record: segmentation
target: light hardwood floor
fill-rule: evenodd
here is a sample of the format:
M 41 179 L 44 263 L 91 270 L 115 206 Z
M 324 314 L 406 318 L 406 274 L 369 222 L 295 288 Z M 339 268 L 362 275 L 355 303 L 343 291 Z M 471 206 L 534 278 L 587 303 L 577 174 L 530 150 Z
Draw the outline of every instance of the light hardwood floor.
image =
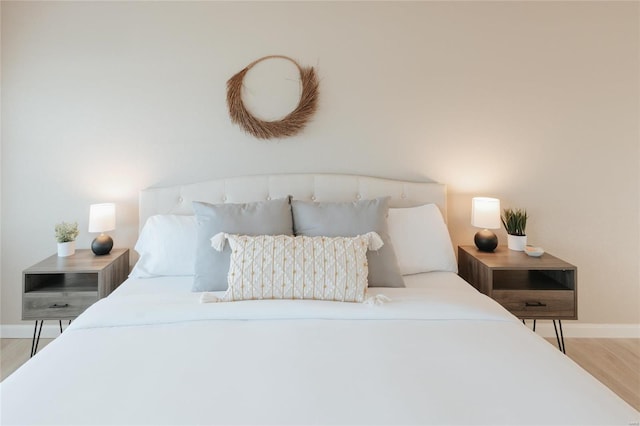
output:
M 611 389 L 636 409 L 640 411 L 640 339 L 610 339 L 573 338 L 565 339 L 567 355 L 582 367 Z M 0 374 L 2 381 L 30 358 L 31 339 L 0 339 Z M 45 346 L 53 339 L 41 339 L 39 349 Z M 549 339 L 550 343 L 555 345 L 555 339 Z
M 0 341 L 0 377 L 2 381 L 11 374 L 30 358 L 29 357 L 31 350 L 31 339 L 12 339 L 2 338 Z M 41 338 L 37 349 L 40 350 L 54 339 L 45 339 Z
M 565 346 L 567 355 L 592 375 L 607 386 L 637 410 L 640 411 L 640 339 L 606 339 L 584 338 L 565 339 Z M 556 339 L 549 339 L 549 343 L 556 344 Z

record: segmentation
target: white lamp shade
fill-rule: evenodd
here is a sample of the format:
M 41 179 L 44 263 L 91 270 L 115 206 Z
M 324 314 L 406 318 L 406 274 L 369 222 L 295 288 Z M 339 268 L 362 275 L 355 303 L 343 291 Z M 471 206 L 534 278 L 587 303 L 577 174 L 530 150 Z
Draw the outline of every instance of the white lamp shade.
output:
M 481 197 L 474 197 L 472 200 L 472 207 L 471 224 L 475 227 L 490 229 L 499 229 L 501 225 L 500 214 L 500 200 L 495 198 Z
M 88 232 L 104 232 L 116 229 L 115 228 L 115 203 L 104 203 L 102 204 L 94 204 L 90 206 L 90 212 Z

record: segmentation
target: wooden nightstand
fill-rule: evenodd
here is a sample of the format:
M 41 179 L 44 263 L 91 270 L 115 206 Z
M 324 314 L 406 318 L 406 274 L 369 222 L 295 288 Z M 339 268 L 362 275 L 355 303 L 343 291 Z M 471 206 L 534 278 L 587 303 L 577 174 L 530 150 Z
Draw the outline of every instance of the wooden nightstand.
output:
M 129 249 L 113 249 L 108 255 L 96 256 L 91 250 L 86 249 L 77 251 L 74 255 L 67 257 L 60 257 L 53 255 L 23 271 L 22 320 L 35 320 L 31 357 L 36 353 L 42 327 L 44 320 L 59 320 L 62 333 L 62 320 L 71 320 L 75 318 L 93 303 L 109 294 L 127 278 L 129 271 Z
M 559 348 L 565 353 L 561 319 L 577 319 L 577 267 L 547 253 L 538 258 L 529 256 L 522 252 L 510 250 L 506 247 L 500 246 L 493 252 L 481 252 L 474 246 L 458 246 L 458 263 L 459 275 L 481 292 L 493 298 L 513 314 L 523 320 L 534 319 L 534 332 L 536 319 L 549 319 L 553 321 Z M 556 326 L 556 319 L 559 323 L 560 335 Z

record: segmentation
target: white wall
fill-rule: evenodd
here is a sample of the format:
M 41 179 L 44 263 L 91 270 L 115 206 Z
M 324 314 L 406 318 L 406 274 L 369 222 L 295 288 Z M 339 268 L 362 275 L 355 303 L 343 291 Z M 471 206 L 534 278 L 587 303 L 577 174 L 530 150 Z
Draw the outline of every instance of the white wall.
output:
M 115 200 L 119 209 L 115 245 L 133 247 L 137 228 L 137 192 L 144 187 L 226 176 L 280 172 L 342 172 L 421 180 L 430 179 L 449 184 L 449 218 L 454 243 L 470 243 L 475 230 L 469 226 L 470 197 L 480 195 L 500 197 L 504 206 L 525 207 L 530 212 L 529 241 L 579 266 L 579 317 L 583 323 L 640 324 L 640 274 L 638 82 L 638 2 L 578 2 L 406 3 L 136 2 L 2 2 L 2 324 L 20 324 L 21 270 L 55 251 L 54 223 L 77 220 L 85 231 L 90 203 Z M 251 138 L 230 123 L 225 104 L 225 80 L 256 58 L 279 52 L 316 67 L 322 83 L 319 111 L 301 136 L 268 143 Z M 87 248 L 93 236 L 83 231 L 77 245 Z

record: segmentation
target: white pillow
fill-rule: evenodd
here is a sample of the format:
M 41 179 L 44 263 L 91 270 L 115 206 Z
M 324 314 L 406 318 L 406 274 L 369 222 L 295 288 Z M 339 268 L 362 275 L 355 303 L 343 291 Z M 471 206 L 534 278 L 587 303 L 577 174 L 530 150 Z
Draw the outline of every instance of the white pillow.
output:
M 148 218 L 141 232 L 135 247 L 140 256 L 129 277 L 146 278 L 160 276 L 185 276 L 194 275 L 194 270 L 197 235 L 197 225 L 195 216 L 173 215 L 155 215 Z
M 235 235 L 220 233 L 211 239 L 213 248 L 222 251 L 227 238 L 231 249 L 231 257 L 228 278 L 228 289 L 220 301 L 254 300 L 267 299 L 304 299 L 349 302 L 363 302 L 367 285 L 368 267 L 366 254 L 368 249 L 376 250 L 383 246 L 382 238 L 374 232 L 354 237 L 326 237 L 288 236 L 284 235 L 272 236 L 265 235 L 257 236 Z
M 457 272 L 457 264 L 449 233 L 438 206 L 434 204 L 427 204 L 422 206 L 410 208 L 389 208 L 388 223 L 389 233 L 397 256 L 400 272 L 405 275 L 434 271 L 446 271 Z

